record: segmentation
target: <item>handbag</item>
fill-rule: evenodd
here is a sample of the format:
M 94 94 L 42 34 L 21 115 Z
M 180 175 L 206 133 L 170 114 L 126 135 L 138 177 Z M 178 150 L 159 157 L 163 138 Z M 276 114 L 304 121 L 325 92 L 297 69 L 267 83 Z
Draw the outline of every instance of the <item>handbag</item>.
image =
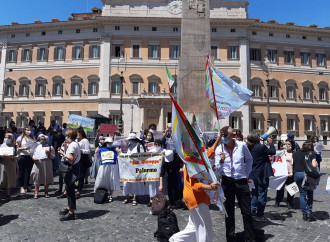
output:
M 75 159 L 73 163 L 70 163 L 69 161 L 62 159 L 60 163 L 59 164 L 58 170 L 57 173 L 60 174 L 65 174 L 72 170 L 73 164 L 74 164 L 76 159 Z
M 320 178 L 320 176 L 319 172 L 317 168 L 312 166 L 312 162 L 311 158 L 312 152 L 308 152 L 310 153 L 307 155 L 305 155 L 305 171 L 306 175 L 315 179 Z

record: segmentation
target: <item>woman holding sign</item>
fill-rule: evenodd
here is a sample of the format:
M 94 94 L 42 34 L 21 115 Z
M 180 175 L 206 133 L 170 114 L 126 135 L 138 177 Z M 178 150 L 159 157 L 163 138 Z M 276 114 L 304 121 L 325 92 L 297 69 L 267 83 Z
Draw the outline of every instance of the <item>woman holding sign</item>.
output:
M 109 202 L 113 201 L 112 195 L 113 191 L 120 191 L 120 179 L 118 162 L 117 157 L 119 151 L 120 151 L 118 147 L 113 146 L 113 140 L 110 136 L 105 139 L 105 146 L 99 149 L 99 154 L 101 158 L 101 164 L 99 169 L 97 175 L 94 188 L 94 193 L 99 188 L 103 188 L 108 190 L 110 195 L 109 198 Z
M 14 135 L 11 133 L 7 133 L 5 136 L 3 143 L 1 146 L 1 155 L 0 176 L 0 188 L 2 188 L 6 189 L 6 200 L 10 200 L 10 194 L 11 188 L 15 188 L 16 186 L 16 181 L 17 177 L 16 174 L 16 170 L 17 166 L 16 161 L 18 157 L 16 153 Z
M 49 185 L 53 183 L 53 166 L 52 161 L 55 157 L 55 149 L 51 146 L 48 145 L 48 137 L 44 135 L 43 134 L 40 138 L 40 145 L 38 145 L 33 155 L 33 159 L 34 163 L 31 174 L 30 179 L 30 183 L 34 183 L 35 187 L 35 191 L 34 198 L 38 200 L 38 194 L 40 185 L 44 185 L 45 189 L 45 198 L 49 198 L 48 190 L 49 186 Z
M 30 127 L 28 127 L 23 129 L 22 134 L 22 135 L 18 137 L 16 141 L 18 149 L 20 155 L 20 159 L 18 160 L 19 172 L 19 176 L 18 178 L 20 189 L 21 194 L 25 194 L 25 187 L 27 187 L 27 192 L 32 192 L 32 190 L 30 184 L 29 185 L 31 171 L 34 163 L 31 157 L 36 146 L 36 142 L 33 137 L 31 133 Z

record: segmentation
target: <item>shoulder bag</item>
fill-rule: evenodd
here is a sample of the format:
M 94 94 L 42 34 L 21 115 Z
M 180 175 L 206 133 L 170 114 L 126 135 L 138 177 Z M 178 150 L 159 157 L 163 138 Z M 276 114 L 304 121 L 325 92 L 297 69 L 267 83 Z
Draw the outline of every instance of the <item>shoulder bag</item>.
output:
M 310 177 L 315 179 L 320 178 L 320 176 L 319 172 L 317 168 L 312 166 L 312 160 L 311 158 L 312 152 L 308 152 L 310 153 L 307 155 L 305 155 L 305 171 L 306 175 Z
M 65 174 L 72 170 L 72 168 L 74 164 L 76 159 L 75 159 L 73 163 L 72 163 L 68 161 L 63 158 L 62 157 L 61 163 L 60 161 L 57 173 L 60 174 Z

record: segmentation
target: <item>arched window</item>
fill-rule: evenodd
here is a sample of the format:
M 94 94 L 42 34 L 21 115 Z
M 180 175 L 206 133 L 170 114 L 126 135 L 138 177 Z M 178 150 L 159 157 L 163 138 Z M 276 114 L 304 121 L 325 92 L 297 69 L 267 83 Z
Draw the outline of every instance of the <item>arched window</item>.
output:
M 262 96 L 262 91 L 261 87 L 263 86 L 262 79 L 258 77 L 255 77 L 251 79 L 251 91 L 253 91 L 253 97 L 261 98 Z
M 31 82 L 27 77 L 23 77 L 19 79 L 20 84 L 19 87 L 19 96 L 22 97 L 29 97 L 29 94 Z
M 111 93 L 114 94 L 120 94 L 120 75 L 116 74 L 112 76 L 111 77 Z
M 5 97 L 14 97 L 14 86 L 16 85 L 16 81 L 10 78 L 8 78 L 4 80 L 5 85 L 5 89 L 4 91 Z
M 303 82 L 302 81 L 303 95 L 303 100 L 310 101 L 312 101 L 313 97 L 313 83 L 311 81 L 307 80 Z
M 134 95 L 137 95 L 141 93 L 141 82 L 143 82 L 143 80 L 141 76 L 137 74 L 133 74 L 129 76 L 129 77 L 131 84 L 131 91 L 130 93 Z
M 83 79 L 80 77 L 76 75 L 70 78 L 71 80 L 71 96 L 80 96 L 82 92 L 82 87 Z
M 159 85 L 161 82 L 160 78 L 159 77 L 155 75 L 152 75 L 148 77 L 148 93 L 151 94 L 158 94 L 159 92 Z
M 40 76 L 35 79 L 36 84 L 35 82 L 35 96 L 38 97 L 45 97 L 46 93 L 46 88 L 47 80 L 44 78 Z

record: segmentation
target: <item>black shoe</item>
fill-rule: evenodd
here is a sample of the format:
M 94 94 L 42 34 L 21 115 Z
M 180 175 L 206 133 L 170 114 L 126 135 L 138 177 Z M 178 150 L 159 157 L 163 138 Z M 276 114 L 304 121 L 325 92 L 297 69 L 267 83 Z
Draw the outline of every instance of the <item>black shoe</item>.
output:
M 65 209 L 60 210 L 59 214 L 61 215 L 65 215 L 69 213 L 69 209 L 65 208 Z
M 66 198 L 68 196 L 66 194 L 62 193 L 61 195 L 57 196 L 58 199 L 62 198 Z
M 303 220 L 305 221 L 309 220 L 308 219 L 307 215 L 303 215 Z
M 280 207 L 280 203 L 278 202 L 274 202 L 276 203 L 272 206 L 276 207 Z
M 61 221 L 75 220 L 75 214 L 67 213 L 67 214 L 61 217 L 60 220 Z
M 54 194 L 57 195 L 58 195 L 62 194 L 62 190 L 56 190 Z
M 292 203 L 288 203 L 287 206 L 288 209 L 293 209 L 294 208 Z
M 254 209 L 252 210 L 251 211 L 252 216 L 256 216 L 257 214 L 257 210 Z
M 152 203 L 150 201 L 147 205 L 147 207 L 151 207 L 152 205 Z
M 316 221 L 315 217 L 313 216 L 312 212 L 307 212 L 307 215 L 308 221 L 313 222 L 311 221 Z
M 76 199 L 78 199 L 82 196 L 80 194 L 76 193 L 75 196 Z

